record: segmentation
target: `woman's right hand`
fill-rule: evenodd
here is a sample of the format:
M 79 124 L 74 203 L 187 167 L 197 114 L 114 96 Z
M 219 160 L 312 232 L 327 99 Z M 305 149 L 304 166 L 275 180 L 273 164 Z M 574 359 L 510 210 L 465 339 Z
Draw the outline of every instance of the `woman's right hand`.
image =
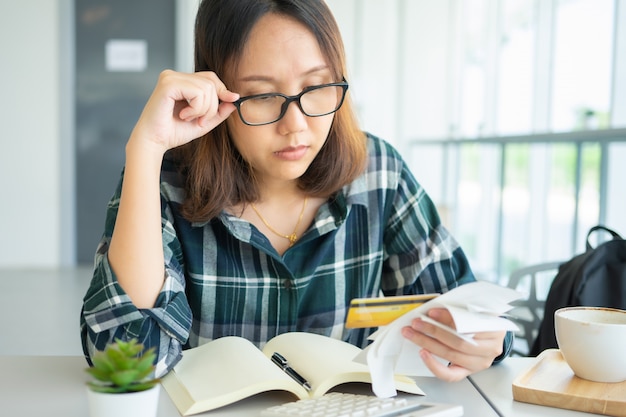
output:
M 165 69 L 160 75 L 157 83 L 134 129 L 129 142 L 139 142 L 144 146 L 154 146 L 160 152 L 164 153 L 168 150 L 187 143 L 206 134 L 226 119 L 236 109 L 232 103 L 238 99 L 239 95 L 228 90 L 215 73 L 211 72 L 183 73 Z
M 162 240 L 162 225 L 159 181 L 163 155 L 168 150 L 187 143 L 205 134 L 224 121 L 235 109 L 233 102 L 239 98 L 238 94 L 229 91 L 218 77 L 212 71 L 188 74 L 165 70 L 159 77 L 157 84 L 132 132 L 126 147 L 126 158 L 124 178 L 117 216 L 108 254 L 110 264 L 120 284 L 138 308 L 152 308 L 163 285 L 165 264 Z

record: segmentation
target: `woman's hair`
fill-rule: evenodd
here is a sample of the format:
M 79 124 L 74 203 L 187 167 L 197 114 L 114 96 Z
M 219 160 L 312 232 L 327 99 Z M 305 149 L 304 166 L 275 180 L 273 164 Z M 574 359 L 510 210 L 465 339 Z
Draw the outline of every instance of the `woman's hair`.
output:
M 274 13 L 294 19 L 308 28 L 314 35 L 335 79 L 339 82 L 346 74 L 345 55 L 339 29 L 330 10 L 322 0 L 202 0 L 196 17 L 195 36 L 195 71 L 214 71 L 228 86 L 230 82 L 252 28 L 263 15 Z M 223 123 L 201 138 L 193 141 L 175 151 L 180 157 L 186 176 L 186 195 L 182 210 L 183 215 L 190 221 L 207 221 L 215 217 L 226 207 L 255 201 L 260 196 L 252 169 L 239 153 L 229 136 L 227 123 Z M 359 128 L 348 96 L 341 107 L 336 113 L 326 142 L 306 172 L 299 179 L 299 187 L 310 195 L 328 197 L 353 180 L 363 171 L 367 158 L 365 135 Z

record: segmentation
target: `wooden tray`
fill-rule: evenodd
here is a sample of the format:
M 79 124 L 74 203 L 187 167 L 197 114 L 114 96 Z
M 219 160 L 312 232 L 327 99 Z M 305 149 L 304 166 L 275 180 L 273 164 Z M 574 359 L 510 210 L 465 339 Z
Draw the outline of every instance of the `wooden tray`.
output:
M 515 378 L 512 385 L 514 399 L 521 402 L 620 417 L 626 417 L 626 381 L 618 383 L 602 383 L 589 381 L 576 377 L 571 369 L 566 363 L 558 349 L 549 349 L 542 352 L 533 366 Z

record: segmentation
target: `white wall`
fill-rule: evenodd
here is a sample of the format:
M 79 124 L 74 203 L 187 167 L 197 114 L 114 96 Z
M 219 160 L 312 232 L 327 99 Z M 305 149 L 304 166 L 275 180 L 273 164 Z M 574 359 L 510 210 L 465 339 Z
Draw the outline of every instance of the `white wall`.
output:
M 58 16 L 60 0 L 31 0 L 27 1 L 0 1 L 0 89 L 2 96 L 0 103 L 0 120 L 2 143 L 0 163 L 0 178 L 2 178 L 0 212 L 0 267 L 43 267 L 56 266 L 61 263 L 61 186 L 60 87 L 59 52 L 60 20 Z

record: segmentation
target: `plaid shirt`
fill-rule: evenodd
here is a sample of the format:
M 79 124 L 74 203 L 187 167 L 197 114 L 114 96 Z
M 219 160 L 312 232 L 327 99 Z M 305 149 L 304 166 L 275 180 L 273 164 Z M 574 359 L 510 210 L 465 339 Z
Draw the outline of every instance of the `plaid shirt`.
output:
M 190 223 L 180 215 L 180 205 L 184 198 L 183 179 L 176 166 L 166 158 L 163 163 L 161 178 L 162 235 L 165 258 L 165 277 L 162 289 L 154 307 L 150 309 L 137 309 L 119 285 L 108 263 L 107 252 L 120 199 L 121 183 L 109 204 L 104 235 L 96 253 L 93 279 L 85 297 L 81 319 L 83 349 L 88 357 L 116 337 L 124 339 L 135 337 L 146 345 L 158 348 L 157 374 L 163 374 L 180 359 L 182 349 L 197 346 L 213 339 L 228 335 L 242 336 L 260 347 L 272 337 L 284 332 L 303 331 L 323 334 L 363 347 L 373 329 L 345 329 L 344 324 L 350 300 L 358 297 L 387 296 L 446 291 L 475 279 L 462 250 L 440 221 L 433 204 L 397 152 L 386 142 L 368 135 L 369 164 L 365 172 L 322 206 L 305 234 L 280 257 L 266 237 L 248 222 L 225 212 L 207 223 Z

